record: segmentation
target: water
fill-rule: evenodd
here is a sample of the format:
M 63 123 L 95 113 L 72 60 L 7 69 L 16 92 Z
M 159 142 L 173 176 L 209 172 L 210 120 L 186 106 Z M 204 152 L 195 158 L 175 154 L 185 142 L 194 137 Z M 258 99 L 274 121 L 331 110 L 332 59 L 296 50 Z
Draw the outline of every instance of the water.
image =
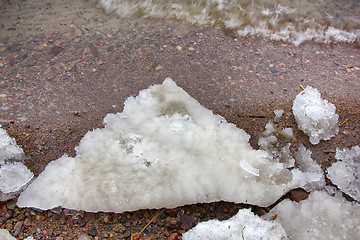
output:
M 239 37 L 248 36 L 258 36 L 268 38 L 272 40 L 282 40 L 298 45 L 307 41 L 323 42 L 327 43 L 334 42 L 345 42 L 349 43 L 360 42 L 360 0 L 304 0 L 100 0 L 107 11 L 114 11 L 122 17 L 128 17 L 139 13 L 145 17 L 158 18 L 171 18 L 181 20 L 196 25 L 219 26 L 232 30 L 236 30 Z

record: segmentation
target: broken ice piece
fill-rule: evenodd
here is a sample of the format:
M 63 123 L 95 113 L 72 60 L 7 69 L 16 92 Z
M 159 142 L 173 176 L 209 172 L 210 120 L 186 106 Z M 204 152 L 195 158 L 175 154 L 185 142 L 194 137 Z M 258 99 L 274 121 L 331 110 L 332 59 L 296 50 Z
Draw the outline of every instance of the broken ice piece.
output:
M 16 240 L 16 238 L 11 235 L 8 231 L 7 229 L 0 229 L 0 239 L 3 240 Z
M 25 157 L 23 150 L 16 143 L 15 139 L 10 137 L 5 130 L 1 128 L 1 124 L 0 126 L 0 165 L 6 162 L 4 161 L 7 160 L 16 160 L 18 161 L 24 159 Z
M 34 207 L 40 209 L 50 209 L 59 206 L 70 209 L 90 211 L 124 212 L 147 208 L 170 208 L 187 204 L 219 201 L 221 200 L 239 203 L 246 203 L 262 206 L 269 206 L 291 189 L 303 186 L 306 182 L 305 175 L 296 169 L 288 170 L 278 160 L 271 157 L 267 152 L 253 149 L 248 142 L 250 136 L 222 117 L 205 108 L 178 86 L 168 77 L 162 84 L 152 86 L 140 92 L 136 98 L 130 97 L 126 100 L 123 112 L 115 114 L 109 114 L 104 118 L 105 127 L 88 132 L 83 138 L 77 148 L 75 158 L 64 156 L 50 163 L 45 170 L 20 196 L 17 204 L 21 207 Z
M 333 104 L 321 98 L 321 95 L 317 89 L 308 86 L 296 96 L 294 100 L 292 109 L 299 129 L 309 136 L 309 139 L 312 144 L 318 144 L 320 140 L 328 140 L 333 137 L 338 133 L 338 116 L 335 112 L 336 108 Z
M 261 218 L 268 219 L 275 218 L 275 221 L 281 224 L 290 239 L 298 240 L 309 239 L 322 239 L 326 240 L 331 239 L 360 239 L 360 207 L 349 202 L 340 196 L 330 197 L 324 189 L 323 191 L 311 192 L 308 198 L 298 203 L 286 199 L 281 202 L 268 213 Z
M 360 201 L 360 146 L 354 146 L 350 149 L 345 149 L 341 150 L 337 149 L 335 157 L 338 161 L 331 165 L 327 170 L 327 176 L 333 184 L 337 185 L 340 190 L 347 194 L 355 200 Z
M 270 239 L 277 240 L 286 239 L 286 233 L 282 226 L 277 222 L 265 220 L 255 215 L 248 209 L 241 209 L 236 215 L 229 219 L 224 221 L 214 220 L 199 223 L 198 225 L 189 231 L 183 234 L 183 240 L 200 240 L 207 239 L 226 240 L 249 239 Z
M 27 185 L 31 180 L 33 178 L 33 174 L 24 164 L 18 161 L 25 158 L 23 150 L 16 144 L 15 139 L 8 136 L 5 130 L 0 128 L 0 201 L 5 201 L 13 198 L 17 196 Z
M 310 150 L 307 150 L 303 144 L 302 143 L 299 147 L 297 152 L 295 152 L 294 157 L 298 167 L 301 171 L 307 175 L 308 182 L 305 186 L 301 187 L 307 191 L 318 190 L 325 188 L 325 179 L 323 170 L 321 168 L 317 162 L 312 159 Z

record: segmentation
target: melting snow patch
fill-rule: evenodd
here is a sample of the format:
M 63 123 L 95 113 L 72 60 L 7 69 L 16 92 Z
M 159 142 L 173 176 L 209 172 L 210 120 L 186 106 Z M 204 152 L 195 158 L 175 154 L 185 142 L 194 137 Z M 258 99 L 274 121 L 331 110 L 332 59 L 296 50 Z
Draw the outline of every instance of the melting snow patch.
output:
M 200 223 L 195 227 L 189 231 L 183 234 L 183 240 L 201 240 L 205 239 L 224 240 L 251 239 L 266 239 L 270 240 L 273 239 L 275 240 L 286 239 L 286 233 L 282 226 L 278 222 L 264 220 L 259 217 L 255 215 L 248 209 L 242 209 L 233 217 L 227 220 L 222 221 L 216 220 L 212 220 L 205 222 Z
M 333 184 L 337 185 L 339 189 L 350 196 L 355 200 L 360 201 L 360 146 L 354 146 L 350 149 L 346 149 L 340 150 L 338 148 L 335 156 L 338 161 L 331 166 L 327 170 L 327 177 L 331 180 Z
M 318 144 L 320 140 L 328 140 L 333 137 L 338 133 L 338 116 L 335 112 L 336 108 L 333 104 L 321 98 L 321 95 L 317 89 L 307 86 L 304 90 L 299 93 L 295 98 L 292 109 L 299 129 L 309 136 L 309 139 L 312 144 Z
M 75 158 L 64 156 L 50 163 L 45 170 L 19 197 L 18 207 L 33 207 L 41 209 L 50 209 L 60 206 L 65 208 L 95 212 L 100 211 L 121 212 L 147 208 L 169 208 L 192 203 L 220 201 L 220 200 L 264 206 L 270 205 L 291 189 L 303 186 L 306 182 L 306 175 L 297 169 L 288 170 L 284 164 L 273 158 L 266 151 L 252 149 L 248 141 L 250 137 L 243 130 L 228 122 L 222 117 L 205 108 L 168 78 L 160 85 L 155 85 L 140 92 L 136 98 L 130 97 L 126 100 L 123 113 L 109 114 L 104 119 L 105 128 L 92 130 L 85 135 L 76 149 L 77 154 Z
M 289 200 L 284 200 L 281 202 L 267 214 L 262 217 L 265 219 L 276 217 L 275 221 L 279 222 L 283 227 L 287 233 L 289 238 L 294 240 L 313 239 L 322 239 L 326 240 L 331 239 L 360 239 L 360 207 L 351 203 L 340 196 L 331 197 L 324 191 L 315 191 L 310 194 L 308 199 L 304 200 L 299 203 L 293 202 Z

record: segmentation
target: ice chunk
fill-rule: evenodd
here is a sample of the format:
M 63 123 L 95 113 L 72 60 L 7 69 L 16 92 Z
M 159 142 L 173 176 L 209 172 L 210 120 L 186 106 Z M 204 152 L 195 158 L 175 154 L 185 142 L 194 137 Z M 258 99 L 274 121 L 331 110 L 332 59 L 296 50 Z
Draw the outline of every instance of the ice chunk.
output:
M 307 86 L 304 90 L 299 93 L 295 98 L 292 109 L 299 129 L 309 136 L 309 139 L 312 144 L 318 144 L 320 140 L 328 140 L 333 137 L 338 133 L 338 116 L 335 112 L 336 108 L 333 104 L 321 98 L 321 95 L 317 89 Z
M 0 239 L 3 240 L 16 240 L 16 238 L 11 235 L 8 231 L 9 230 L 4 229 L 0 229 Z
M 311 151 L 306 149 L 305 146 L 301 144 L 298 149 L 298 151 L 294 154 L 295 160 L 297 164 L 299 169 L 307 175 L 308 183 L 304 186 L 303 187 L 306 191 L 319 190 L 324 188 L 325 186 L 325 180 L 324 173 L 320 166 L 311 158 Z
M 360 201 L 360 146 L 354 146 L 350 149 L 346 149 L 340 150 L 338 148 L 335 156 L 338 161 L 331 166 L 327 170 L 327 176 L 333 184 L 337 185 L 339 189 L 350 196 L 355 200 Z
M 231 218 L 227 220 L 222 221 L 216 220 L 212 220 L 205 222 L 200 223 L 195 227 L 189 231 L 183 234 L 183 240 L 200 240 L 207 239 L 226 240 L 251 239 L 255 240 L 262 239 L 274 240 L 287 239 L 285 230 L 278 222 L 264 220 L 259 217 L 255 215 L 248 209 L 241 209 L 236 215 Z
M 274 110 L 275 115 L 274 119 L 269 121 L 265 126 L 265 130 L 259 140 L 258 143 L 259 148 L 268 152 L 273 158 L 278 159 L 282 163 L 283 163 L 286 168 L 294 167 L 294 160 L 291 153 L 290 148 L 291 144 L 290 141 L 294 139 L 293 132 L 291 128 L 282 128 L 279 123 L 283 114 L 283 110 Z
M 340 196 L 330 197 L 325 190 L 312 192 L 307 199 L 298 203 L 288 200 L 284 200 L 281 202 L 267 214 L 262 218 L 267 219 L 276 217 L 275 221 L 279 222 L 284 228 L 290 239 L 298 240 L 309 239 L 322 239 L 326 240 L 331 239 L 360 239 L 360 207 L 349 202 Z
M 15 139 L 11 138 L 4 129 L 2 129 L 0 124 L 0 165 L 6 162 L 4 161 L 7 160 L 12 159 L 16 160 L 20 160 L 24 159 L 25 156 L 23 151 L 16 143 Z
M 5 201 L 13 198 L 17 196 L 27 185 L 33 177 L 33 173 L 21 162 L 25 157 L 23 150 L 16 144 L 15 139 L 8 136 L 5 130 L 0 128 L 0 201 Z
M 18 207 L 33 207 L 41 209 L 50 209 L 60 206 L 74 210 L 122 212 L 146 208 L 169 208 L 192 203 L 220 201 L 242 202 L 262 206 L 267 206 L 273 203 L 290 189 L 302 186 L 306 183 L 303 173 L 296 169 L 288 170 L 276 159 L 271 158 L 265 151 L 252 149 L 248 141 L 250 137 L 244 131 L 202 106 L 168 78 L 160 85 L 155 85 L 140 92 L 136 98 L 130 97 L 126 100 L 123 113 L 109 114 L 104 118 L 105 128 L 92 130 L 86 134 L 76 149 L 76 158 L 65 156 L 50 163 L 45 170 L 19 197 Z M 242 164 L 245 159 L 247 165 Z

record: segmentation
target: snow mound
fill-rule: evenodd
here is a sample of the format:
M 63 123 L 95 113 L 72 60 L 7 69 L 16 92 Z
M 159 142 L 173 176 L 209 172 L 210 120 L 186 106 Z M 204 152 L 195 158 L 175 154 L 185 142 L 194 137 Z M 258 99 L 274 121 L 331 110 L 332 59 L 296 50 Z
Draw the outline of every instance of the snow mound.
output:
M 346 149 L 340 150 L 338 148 L 335 156 L 338 161 L 331 166 L 327 170 L 327 176 L 333 184 L 337 185 L 339 189 L 350 196 L 355 200 L 360 201 L 360 146 L 354 146 L 350 149 Z
M 261 217 L 265 219 L 276 217 L 275 221 L 279 222 L 284 228 L 290 239 L 298 240 L 307 239 L 317 239 L 321 240 L 336 239 L 360 239 L 360 210 L 359 206 L 350 203 L 340 196 L 331 197 L 324 191 L 315 191 L 310 194 L 308 199 L 304 200 L 299 203 L 293 202 L 289 200 L 284 200 L 281 202 L 267 214 Z
M 220 201 L 220 200 L 264 206 L 270 205 L 288 191 L 306 184 L 306 175 L 297 169 L 288 170 L 284 165 L 264 151 L 252 149 L 248 141 L 250 136 L 220 116 L 203 107 L 168 77 L 162 84 L 152 86 L 140 92 L 136 98 L 130 97 L 126 100 L 123 113 L 109 114 L 104 119 L 105 128 L 90 131 L 84 136 L 76 150 L 76 157 L 72 158 L 65 155 L 49 164 L 44 171 L 20 196 L 17 204 L 21 207 L 34 207 L 40 209 L 51 209 L 59 206 L 70 209 L 90 211 L 124 212 L 146 208 L 170 208 L 187 204 Z
M 317 89 L 308 86 L 296 96 L 294 100 L 292 109 L 299 129 L 309 136 L 309 139 L 312 144 L 318 144 L 320 140 L 328 140 L 335 136 L 338 132 L 338 116 L 335 112 L 336 108 L 333 104 L 321 98 L 321 95 Z
M 279 223 L 272 221 L 265 220 L 255 215 L 248 209 L 241 209 L 236 215 L 231 218 L 227 220 L 222 221 L 216 220 L 212 220 L 205 222 L 200 223 L 195 227 L 189 231 L 183 234 L 183 240 L 201 240 L 205 239 L 222 240 L 230 240 L 245 239 L 249 240 L 268 239 L 268 240 L 275 239 L 273 240 L 287 239 L 285 230 L 283 228 Z
M 24 189 L 34 176 L 32 172 L 21 162 L 25 157 L 23 150 L 16 144 L 15 140 L 8 135 L 5 130 L 0 128 L 0 201 L 5 201 L 11 199 L 15 197 Z

